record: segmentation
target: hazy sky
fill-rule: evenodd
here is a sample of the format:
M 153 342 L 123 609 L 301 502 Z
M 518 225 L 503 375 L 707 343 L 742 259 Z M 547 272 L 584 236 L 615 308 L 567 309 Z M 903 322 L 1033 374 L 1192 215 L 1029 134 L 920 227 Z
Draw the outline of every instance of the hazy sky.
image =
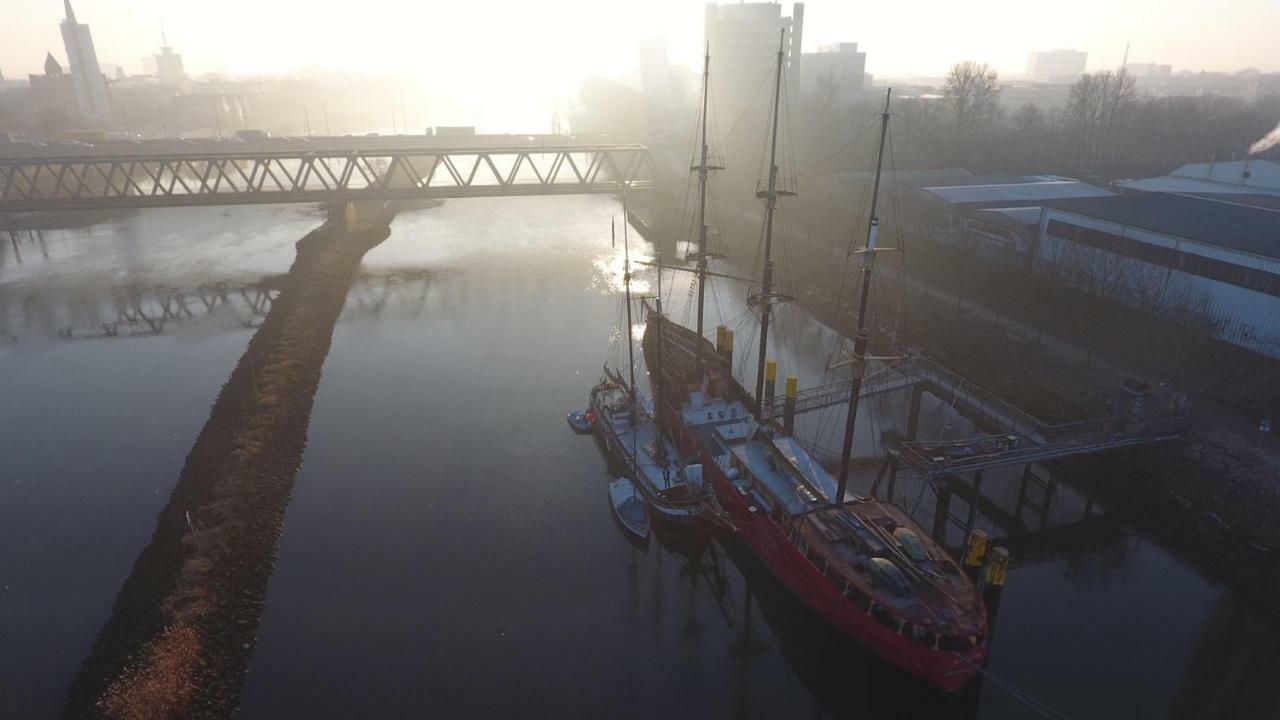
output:
M 79 21 L 90 24 L 100 60 L 140 73 L 142 58 L 157 51 L 163 19 L 170 43 L 184 56 L 189 72 L 284 72 L 312 65 L 375 72 L 396 71 L 425 80 L 422 85 L 457 94 L 502 95 L 514 102 L 545 95 L 572 95 L 582 77 L 591 74 L 628 75 L 634 66 L 640 37 L 665 34 L 673 59 L 697 63 L 705 4 L 696 0 L 340 0 L 73 0 Z M 1071 47 L 1088 50 L 1090 70 L 1118 66 L 1127 41 L 1132 42 L 1130 60 L 1170 63 L 1177 69 L 1235 70 L 1248 66 L 1280 71 L 1275 29 L 1280 27 L 1280 0 L 1076 0 L 1048 3 L 1031 0 L 985 0 L 981 2 L 815 0 L 806 4 L 805 50 L 836 41 L 857 41 L 868 53 L 868 71 L 877 76 L 940 75 L 953 62 L 971 58 L 990 63 L 1006 75 L 1022 73 L 1029 50 Z M 64 13 L 60 0 L 0 0 L 0 69 L 12 78 L 39 71 L 46 51 L 66 60 L 57 24 Z

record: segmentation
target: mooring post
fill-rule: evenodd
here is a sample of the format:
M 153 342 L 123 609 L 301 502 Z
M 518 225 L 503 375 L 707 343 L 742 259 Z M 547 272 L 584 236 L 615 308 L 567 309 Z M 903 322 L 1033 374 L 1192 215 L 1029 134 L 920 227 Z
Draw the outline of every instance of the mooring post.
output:
M 798 379 L 796 375 L 788 375 L 785 385 L 785 397 L 783 430 L 784 434 L 788 436 L 792 435 L 794 430 L 794 425 Z M 836 501 L 842 501 L 842 498 Z
M 917 383 L 912 386 L 912 390 L 907 421 L 905 441 L 914 441 L 917 437 L 919 416 L 923 392 L 923 388 L 921 384 Z
M 986 556 L 988 545 L 988 535 L 983 529 L 974 529 L 969 533 L 963 556 L 963 569 L 972 581 L 978 582 Z
M 1003 547 L 995 547 L 991 551 L 984 576 L 984 582 L 981 591 L 986 609 L 987 617 L 987 642 L 989 648 L 994 632 L 1002 594 L 1004 589 L 1010 557 L 1008 549 Z
M 767 406 L 771 406 L 773 400 L 775 396 L 776 390 L 777 360 L 769 359 L 766 364 L 766 380 L 764 390 L 764 396 Z
M 731 374 L 733 365 L 734 341 L 734 330 L 726 328 L 724 338 L 725 340 L 722 355 Z

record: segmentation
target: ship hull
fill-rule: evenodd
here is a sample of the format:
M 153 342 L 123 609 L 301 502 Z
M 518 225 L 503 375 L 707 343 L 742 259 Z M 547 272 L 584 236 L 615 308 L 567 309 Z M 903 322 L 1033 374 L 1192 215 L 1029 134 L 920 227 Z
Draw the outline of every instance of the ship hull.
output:
M 710 458 L 705 458 L 704 467 L 716 498 L 730 518 L 744 543 L 769 571 L 796 597 L 830 625 L 852 640 L 871 650 L 889 662 L 945 691 L 956 692 L 975 677 L 983 664 L 986 648 L 982 645 L 963 651 L 938 650 L 900 634 L 872 617 L 866 610 L 843 596 L 792 543 L 781 526 L 767 517 L 753 511 L 747 501 L 735 491 L 733 484 Z
M 706 503 L 697 499 L 690 499 L 682 501 L 673 501 L 657 492 L 642 478 L 628 474 L 640 497 L 645 501 L 656 520 L 672 524 L 691 527 L 703 525 L 708 509 Z M 604 443 L 606 451 L 622 468 L 631 468 L 631 449 L 624 445 L 623 431 L 619 431 L 610 421 L 611 414 L 601 401 L 601 394 L 593 392 L 591 399 L 591 406 L 597 419 L 594 427 L 599 433 Z

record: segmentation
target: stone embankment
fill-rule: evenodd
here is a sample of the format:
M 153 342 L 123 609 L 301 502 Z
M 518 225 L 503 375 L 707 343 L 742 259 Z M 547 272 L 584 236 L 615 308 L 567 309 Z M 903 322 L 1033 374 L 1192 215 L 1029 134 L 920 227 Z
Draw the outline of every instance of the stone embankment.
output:
M 221 391 L 193 447 L 147 547 L 137 559 L 107 622 L 70 690 L 66 707 L 67 717 L 148 718 L 225 717 L 232 714 L 249 660 L 289 498 L 304 450 L 312 405 L 336 322 L 365 253 L 387 237 L 393 209 L 364 210 L 370 221 L 356 224 L 349 209 L 298 242 L 296 259 L 272 308 Z

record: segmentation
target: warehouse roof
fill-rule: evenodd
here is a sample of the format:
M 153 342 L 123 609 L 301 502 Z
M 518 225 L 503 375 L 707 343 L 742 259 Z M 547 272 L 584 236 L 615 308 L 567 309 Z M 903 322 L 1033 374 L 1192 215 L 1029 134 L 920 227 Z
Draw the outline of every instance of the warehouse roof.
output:
M 1045 201 L 1068 198 L 1103 197 L 1113 195 L 1109 191 L 1080 181 L 1064 178 L 1057 178 L 1047 180 L 1039 179 L 1029 182 L 1000 183 L 973 185 L 938 186 L 921 188 L 918 192 L 952 205 L 1002 207 L 1035 205 Z
M 1117 187 L 1150 192 L 1214 193 L 1236 193 L 1280 195 L 1280 163 L 1254 159 L 1247 162 L 1240 161 L 1186 164 L 1167 175 L 1150 178 L 1120 180 L 1115 183 Z
M 1046 204 L 1049 208 L 1114 222 L 1155 232 L 1280 260 L 1280 211 L 1199 197 L 1164 193 L 1138 193 L 1119 196 L 1061 200 Z
M 1039 226 L 1042 208 L 1038 206 L 1021 206 L 1017 207 L 985 208 L 978 211 L 978 217 L 988 213 L 1006 218 L 1015 223 L 1027 226 Z

